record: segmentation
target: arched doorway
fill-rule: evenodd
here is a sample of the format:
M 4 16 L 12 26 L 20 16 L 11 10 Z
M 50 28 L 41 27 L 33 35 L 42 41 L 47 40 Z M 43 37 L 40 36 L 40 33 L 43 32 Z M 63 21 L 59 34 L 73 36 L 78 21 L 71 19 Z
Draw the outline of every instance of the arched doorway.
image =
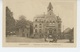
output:
M 56 29 L 52 28 L 54 29 L 50 28 L 48 28 L 47 31 L 47 35 L 46 40 L 50 41 L 54 42 L 52 41 L 57 42 L 57 38 Z

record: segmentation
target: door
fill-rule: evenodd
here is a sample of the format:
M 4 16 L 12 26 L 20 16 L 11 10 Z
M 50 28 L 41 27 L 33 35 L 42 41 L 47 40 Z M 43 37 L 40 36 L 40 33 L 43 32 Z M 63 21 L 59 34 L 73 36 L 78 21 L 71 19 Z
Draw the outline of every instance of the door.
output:
M 48 37 L 51 38 L 52 38 L 53 34 L 53 31 L 50 27 Z

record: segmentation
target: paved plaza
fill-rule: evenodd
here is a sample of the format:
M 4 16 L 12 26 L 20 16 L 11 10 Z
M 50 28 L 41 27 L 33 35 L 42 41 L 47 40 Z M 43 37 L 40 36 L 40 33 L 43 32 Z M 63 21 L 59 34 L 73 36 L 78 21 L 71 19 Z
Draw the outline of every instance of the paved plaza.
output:
M 41 39 L 37 38 L 39 39 L 32 38 L 22 37 L 12 36 L 8 36 L 6 39 L 7 42 L 20 42 L 33 43 L 46 43 L 44 40 L 44 38 L 39 38 Z M 61 39 L 56 41 L 58 42 L 56 43 L 69 43 L 69 40 L 67 39 Z M 54 43 L 54 42 L 53 41 L 53 43 Z

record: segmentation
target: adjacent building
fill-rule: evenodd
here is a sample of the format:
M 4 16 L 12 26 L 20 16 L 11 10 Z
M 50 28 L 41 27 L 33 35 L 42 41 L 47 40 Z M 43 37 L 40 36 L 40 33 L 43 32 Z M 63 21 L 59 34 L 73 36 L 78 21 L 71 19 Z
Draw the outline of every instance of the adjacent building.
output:
M 27 20 L 17 20 L 16 23 L 16 28 L 15 32 L 16 30 L 16 35 L 22 37 L 30 37 L 32 33 L 32 22 Z

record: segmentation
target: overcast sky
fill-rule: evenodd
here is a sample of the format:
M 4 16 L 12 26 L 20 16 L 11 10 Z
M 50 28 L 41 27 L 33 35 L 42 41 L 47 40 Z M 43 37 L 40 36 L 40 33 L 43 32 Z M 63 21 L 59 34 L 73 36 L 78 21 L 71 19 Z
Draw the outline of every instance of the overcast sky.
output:
M 33 21 L 33 18 L 37 15 L 45 14 L 44 13 L 44 11 L 46 15 L 47 11 L 47 8 L 49 4 L 49 2 L 51 2 L 53 7 L 53 12 L 56 13 L 54 14 L 58 16 L 59 15 L 62 20 L 62 27 L 64 24 L 64 29 L 68 27 L 72 28 L 73 27 L 75 26 L 75 21 L 74 23 L 76 16 L 76 10 L 75 5 L 76 7 L 75 2 L 76 1 L 70 0 L 64 0 L 66 1 L 62 0 L 6 0 L 6 3 L 5 1 L 6 6 L 8 6 L 13 13 L 14 18 L 17 19 L 20 17 L 18 16 L 24 15 L 28 20 Z

